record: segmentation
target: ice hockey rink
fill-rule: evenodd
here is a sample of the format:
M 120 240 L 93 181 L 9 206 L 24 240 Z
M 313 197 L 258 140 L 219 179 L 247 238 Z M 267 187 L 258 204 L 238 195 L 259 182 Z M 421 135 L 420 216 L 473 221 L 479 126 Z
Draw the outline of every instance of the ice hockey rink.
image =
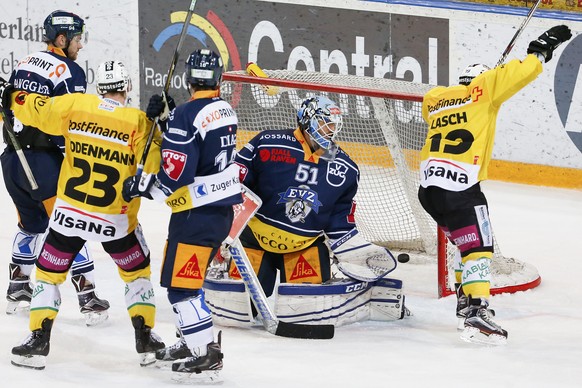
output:
M 225 356 L 221 387 L 259 388 L 266 387 L 462 387 L 579 387 L 582 380 L 582 288 L 579 280 L 582 273 L 582 240 L 579 233 L 582 220 L 582 191 L 529 186 L 489 181 L 483 184 L 489 199 L 492 223 L 503 254 L 526 261 L 538 267 L 543 283 L 536 289 L 515 294 L 494 296 L 491 305 L 496 311 L 496 319 L 509 333 L 508 344 L 503 347 L 485 347 L 462 342 L 456 329 L 455 297 L 437 299 L 436 264 L 400 264 L 392 276 L 403 280 L 407 305 L 414 316 L 395 322 L 363 322 L 337 328 L 333 340 L 304 340 L 275 337 L 258 326 L 252 329 L 223 328 L 222 343 Z M 98 244 L 93 244 L 98 294 L 111 302 L 110 319 L 102 326 L 86 327 L 80 313 L 72 284 L 68 281 L 61 287 L 62 305 L 52 332 L 51 349 L 44 372 L 20 368 L 10 365 L 10 349 L 28 335 L 28 320 L 25 314 L 9 316 L 3 313 L 7 302 L 0 302 L 1 351 L 0 372 L 3 387 L 174 387 L 169 371 L 140 367 L 134 347 L 133 331 L 125 308 L 124 287 L 114 265 Z M 168 345 L 175 342 L 173 316 L 163 288 L 158 287 L 159 273 L 169 211 L 164 205 L 144 200 L 139 216 L 152 254 L 153 277 L 158 307 L 156 331 Z M 16 215 L 7 192 L 3 188 L 0 192 L 0 216 L 3 225 L 0 234 L 0 245 L 5 262 L 0 265 L 0 292 L 8 287 L 8 257 L 16 224 Z

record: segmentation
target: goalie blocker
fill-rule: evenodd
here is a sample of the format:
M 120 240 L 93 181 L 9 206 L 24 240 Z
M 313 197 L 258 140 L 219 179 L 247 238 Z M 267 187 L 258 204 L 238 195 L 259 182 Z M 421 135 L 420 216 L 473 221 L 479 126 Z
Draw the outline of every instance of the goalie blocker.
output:
M 385 321 L 399 320 L 410 314 L 404 304 L 405 298 L 402 292 L 402 280 L 383 278 L 370 282 L 366 282 L 349 279 L 337 279 L 326 284 L 298 284 L 286 283 L 278 286 L 275 307 L 277 317 L 283 322 L 307 324 L 331 324 L 339 326 L 366 320 Z M 204 286 L 207 303 L 213 315 L 213 322 L 222 326 L 251 327 L 255 322 L 251 310 L 250 299 L 241 280 L 213 278 L 206 277 Z

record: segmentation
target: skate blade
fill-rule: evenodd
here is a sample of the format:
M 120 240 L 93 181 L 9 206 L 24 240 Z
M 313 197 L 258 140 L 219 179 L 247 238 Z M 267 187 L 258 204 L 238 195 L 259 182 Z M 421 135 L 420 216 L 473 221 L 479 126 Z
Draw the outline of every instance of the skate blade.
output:
M 107 310 L 103 310 L 105 311 L 83 313 L 85 320 L 86 326 L 95 326 L 100 324 L 104 322 L 108 319 L 108 314 Z
M 207 371 L 203 371 L 200 373 L 192 373 L 176 372 L 172 372 L 172 381 L 183 384 L 218 384 L 223 382 L 222 376 L 220 374 L 220 370 L 209 370 Z
M 458 319 L 457 326 L 457 330 L 459 331 L 463 331 L 465 328 L 464 324 L 465 320 L 465 318 L 463 317 L 459 317 Z
M 155 366 L 157 368 L 161 370 L 167 370 L 171 371 L 173 362 L 178 361 L 176 360 L 160 360 L 156 359 Z
M 155 352 L 148 352 L 144 353 L 138 353 L 140 366 L 145 367 L 154 366 L 152 365 L 156 364 Z
M 460 336 L 461 339 L 466 342 L 484 345 L 502 346 L 507 344 L 507 338 L 503 336 L 496 334 L 492 334 L 488 335 L 483 333 L 478 329 L 473 327 L 465 327 L 463 331 Z
M 46 363 L 46 356 L 38 355 L 26 356 L 16 355 L 12 354 L 11 357 L 11 364 L 20 367 L 38 370 L 42 370 L 45 369 Z
M 30 310 L 30 303 L 28 302 L 16 301 L 9 301 L 7 302 L 6 313 L 8 315 L 13 315 L 22 312 L 26 312 L 27 314 Z

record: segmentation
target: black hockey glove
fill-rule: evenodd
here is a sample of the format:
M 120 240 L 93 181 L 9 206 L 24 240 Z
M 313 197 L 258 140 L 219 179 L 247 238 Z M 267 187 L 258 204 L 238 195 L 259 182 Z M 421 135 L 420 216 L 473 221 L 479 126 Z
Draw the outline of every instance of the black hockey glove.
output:
M 533 53 L 540 53 L 545 59 L 546 63 L 552 59 L 553 51 L 562 43 L 570 39 L 572 36 L 571 30 L 565 25 L 559 25 L 552 28 L 540 35 L 538 39 L 530 42 L 527 52 L 528 54 Z
M 0 76 L 0 107 L 5 111 L 3 112 L 7 112 L 10 110 L 11 106 L 11 95 L 14 90 L 14 86 L 2 78 Z
M 129 177 L 124 181 L 122 190 L 122 194 L 123 198 L 126 202 L 130 202 L 133 198 L 140 197 L 144 197 L 149 199 L 153 199 L 149 191 L 153 184 L 156 178 L 154 174 L 150 174 L 142 173 L 141 177 L 136 175 Z
M 146 109 L 146 116 L 152 120 L 154 120 L 157 116 L 161 122 L 167 120 L 170 111 L 174 109 L 176 106 L 174 99 L 170 96 L 163 92 L 162 95 L 153 95 L 150 100 Z

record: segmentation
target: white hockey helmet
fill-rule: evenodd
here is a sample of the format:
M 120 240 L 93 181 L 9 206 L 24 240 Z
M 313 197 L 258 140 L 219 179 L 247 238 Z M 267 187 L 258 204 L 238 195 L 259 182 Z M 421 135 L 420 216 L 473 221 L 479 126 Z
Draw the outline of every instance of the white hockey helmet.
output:
M 469 85 L 474 78 L 484 72 L 491 69 L 487 65 L 481 64 L 473 64 L 466 67 L 461 73 L 459 77 L 459 84 L 465 85 Z
M 96 89 L 98 94 L 103 95 L 109 92 L 130 92 L 132 88 L 131 81 L 127 69 L 121 61 L 107 61 L 102 63 L 98 66 L 96 78 Z

